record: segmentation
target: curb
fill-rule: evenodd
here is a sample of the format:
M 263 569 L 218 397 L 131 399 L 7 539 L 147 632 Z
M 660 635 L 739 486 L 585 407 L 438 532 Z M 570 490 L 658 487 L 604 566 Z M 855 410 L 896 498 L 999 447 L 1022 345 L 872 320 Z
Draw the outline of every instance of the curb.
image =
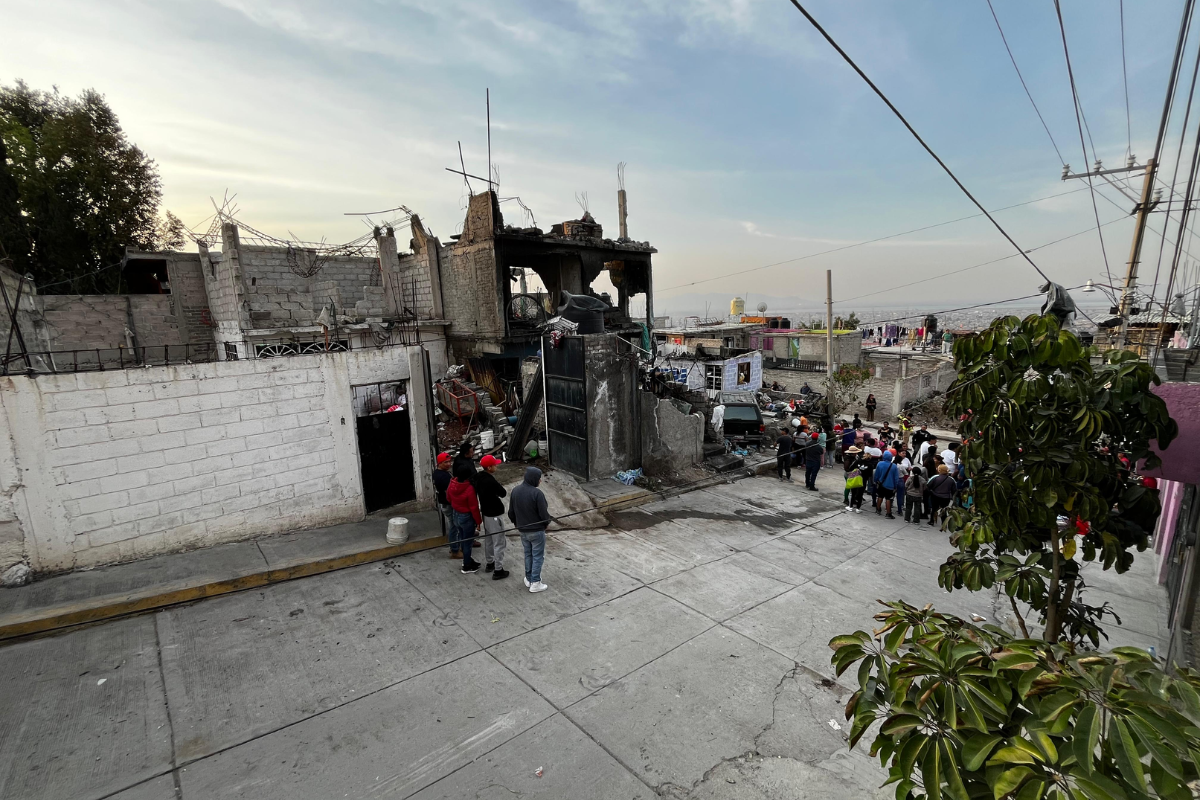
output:
M 446 545 L 448 541 L 445 535 L 398 545 L 382 547 L 280 568 L 268 569 L 231 578 L 197 584 L 181 581 L 117 595 L 104 596 L 45 608 L 0 615 L 0 641 L 111 619 L 151 610 L 361 565 Z

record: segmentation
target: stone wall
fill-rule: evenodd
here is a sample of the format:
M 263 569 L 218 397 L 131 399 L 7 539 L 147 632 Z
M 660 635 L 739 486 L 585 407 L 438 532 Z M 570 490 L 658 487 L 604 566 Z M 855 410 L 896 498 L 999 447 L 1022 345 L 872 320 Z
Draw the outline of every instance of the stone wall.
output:
M 5 444 L 0 441 L 0 559 L 12 556 L 5 516 L 11 504 L 24 539 L 22 552 L 38 570 L 63 569 L 123 561 L 175 550 L 360 519 L 364 508 L 350 385 L 408 379 L 414 450 L 402 458 L 415 464 L 418 499 L 428 501 L 429 436 L 424 423 L 430 389 L 424 383 L 421 349 L 395 347 L 380 350 L 56 375 L 0 378 L 0 406 L 10 437 L 18 482 L 6 470 Z
M 467 358 L 488 352 L 499 353 L 502 349 L 494 342 L 483 342 L 479 339 L 499 339 L 506 334 L 505 310 L 503 306 L 504 286 L 500 283 L 495 250 L 494 232 L 502 225 L 502 219 L 493 201 L 494 195 L 489 192 L 471 197 L 462 235 L 458 241 L 443 248 L 438 255 L 444 318 L 453 321 L 450 337 L 456 363 L 462 363 Z

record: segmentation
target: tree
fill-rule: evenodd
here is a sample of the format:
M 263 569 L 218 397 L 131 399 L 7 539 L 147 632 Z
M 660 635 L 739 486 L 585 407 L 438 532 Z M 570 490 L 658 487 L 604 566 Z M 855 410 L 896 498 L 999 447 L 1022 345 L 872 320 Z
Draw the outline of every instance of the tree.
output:
M 968 487 L 964 507 L 952 511 L 947 525 L 956 551 L 941 568 L 938 583 L 948 590 L 1004 587 L 1023 638 L 993 626 L 978 627 L 952 616 L 893 602 L 877 617 L 881 629 L 835 637 L 830 643 L 838 675 L 856 663 L 859 687 L 847 707 L 852 747 L 876 722 L 881 723 L 871 750 L 889 770 L 898 800 L 954 798 L 1089 800 L 1192 797 L 1187 784 L 1200 776 L 1200 676 L 1190 671 L 1167 673 L 1149 654 L 1131 647 L 1097 654 L 1105 608 L 1083 604 L 1080 562 L 1097 561 L 1121 574 L 1134 561 L 1131 549 L 1144 550 L 1160 509 L 1156 491 L 1141 484 L 1132 471 L 1138 460 L 1157 465 L 1150 442 L 1166 447 L 1178 432 L 1162 400 L 1149 390 L 1158 380 L 1151 368 L 1126 351 L 1109 351 L 1101 364 L 1052 316 L 998 318 L 987 330 L 955 341 L 956 380 L 947 392 L 947 411 L 959 417 Z M 1016 601 L 1025 602 L 1046 625 L 1041 639 L 1032 639 Z
M 871 378 L 871 371 L 866 368 L 850 364 L 844 364 L 832 374 L 831 378 L 826 381 L 825 392 L 825 398 L 830 416 L 835 418 L 839 416 L 848 408 L 859 400 L 859 393 Z
M 942 567 L 938 582 L 945 588 L 978 591 L 1001 581 L 1022 626 L 1015 600 L 1024 601 L 1044 619 L 1046 641 L 1057 642 L 1065 631 L 1087 637 L 1098 646 L 1098 621 L 1105 611 L 1082 603 L 1081 562 L 1098 560 L 1123 574 L 1133 561 L 1132 549 L 1145 550 L 1160 510 L 1157 493 L 1144 487 L 1131 468 L 1144 458 L 1154 467 L 1158 460 L 1148 447 L 1153 439 L 1165 448 L 1179 430 L 1151 386 L 1160 382 L 1152 367 L 1127 350 L 1109 350 L 1102 365 L 1092 366 L 1090 353 L 1051 316 L 1034 316 L 1022 320 L 1012 317 L 998 319 L 985 332 L 957 339 L 954 349 L 958 378 L 947 391 L 946 410 L 961 419 L 959 432 L 966 443 L 965 469 L 973 484 L 971 508 L 952 511 L 949 526 L 957 552 Z
M 858 664 L 859 687 L 846 706 L 852 747 L 879 722 L 871 751 L 888 769 L 897 800 L 925 799 L 1108 800 L 1155 797 L 1182 800 L 1194 797 L 1186 785 L 1200 775 L 1200 676 L 1189 670 L 1177 677 L 1165 674 L 1148 654 L 1135 648 L 1115 648 L 1111 653 L 1077 652 L 1063 643 L 1015 639 L 1000 628 L 975 626 L 954 617 L 900 603 L 886 603 L 888 610 L 875 616 L 882 626 L 874 635 L 861 631 L 831 640 L 837 675 Z
M 182 225 L 172 214 L 160 223 L 158 213 L 162 189 L 155 162 L 127 140 L 113 111 L 101 94 L 89 89 L 76 98 L 32 90 L 19 80 L 14 87 L 0 86 L 0 242 L 18 272 L 32 274 L 36 284 L 50 292 L 112 292 L 119 285 L 119 266 L 128 245 L 143 249 L 182 245 Z

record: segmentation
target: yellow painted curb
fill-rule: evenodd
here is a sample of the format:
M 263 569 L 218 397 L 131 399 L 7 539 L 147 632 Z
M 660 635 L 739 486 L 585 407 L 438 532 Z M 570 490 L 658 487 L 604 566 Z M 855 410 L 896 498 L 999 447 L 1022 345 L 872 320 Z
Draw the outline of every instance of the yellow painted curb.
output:
M 0 641 L 103 620 L 258 587 L 388 559 L 410 553 L 441 547 L 449 543 L 445 536 L 398 544 L 280 568 L 268 569 L 236 577 L 198 584 L 180 581 L 116 595 L 101 596 L 55 606 L 0 615 Z

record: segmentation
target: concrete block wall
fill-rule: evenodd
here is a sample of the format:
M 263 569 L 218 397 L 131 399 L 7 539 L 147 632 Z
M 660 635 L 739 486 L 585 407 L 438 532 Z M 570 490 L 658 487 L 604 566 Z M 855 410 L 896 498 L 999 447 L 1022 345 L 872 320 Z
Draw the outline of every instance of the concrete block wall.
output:
M 680 471 L 700 463 L 703 459 L 704 419 L 697 413 L 685 415 L 668 400 L 660 399 L 648 392 L 639 392 L 641 411 L 642 445 L 643 449 L 642 466 L 646 474 L 655 476 L 677 475 Z
M 214 324 L 209 305 L 204 276 L 202 259 L 199 253 L 172 253 L 167 258 L 167 267 L 170 280 L 175 314 L 180 318 L 179 324 L 184 342 L 194 344 L 208 344 L 214 341 L 213 332 Z
M 130 322 L 127 295 L 46 295 L 39 298 L 48 338 L 53 350 L 82 350 L 96 348 L 106 349 L 126 346 L 125 331 Z
M 636 379 L 636 363 L 629 347 L 614 334 L 583 335 L 588 409 L 589 480 L 606 479 L 619 471 L 640 466 L 642 451 L 639 392 Z
M 381 380 L 409 380 L 411 360 L 421 358 L 419 348 L 387 348 L 380 350 L 271 359 L 0 379 L 0 405 L 9 433 L 20 487 L 11 492 L 25 552 L 36 570 L 53 570 L 125 561 L 174 550 L 359 519 L 364 512 L 350 385 Z M 0 561 L 12 549 L 5 545 L 6 466 L 4 444 L 0 441 Z M 428 461 L 428 430 L 414 421 L 412 458 L 417 463 Z M 431 493 L 418 473 L 418 498 Z M 429 390 L 410 381 L 415 399 Z
M 477 337 L 500 339 L 505 333 L 505 321 L 502 305 L 503 291 L 499 284 L 493 241 L 487 240 L 473 245 L 454 244 L 443 249 L 441 261 L 442 298 L 445 318 L 454 322 L 450 335 L 455 349 L 455 358 L 459 360 L 485 352 L 477 347 Z
M 434 299 L 430 259 L 435 257 L 430 250 L 422 254 L 405 254 L 400 256 L 391 273 L 400 298 L 401 305 L 415 312 L 419 318 L 426 319 L 438 318 L 439 314 Z
M 135 344 L 139 346 L 182 345 L 187 339 L 186 331 L 180 324 L 180 319 L 175 313 L 175 303 L 172 295 L 127 295 L 130 327 L 135 335 Z

